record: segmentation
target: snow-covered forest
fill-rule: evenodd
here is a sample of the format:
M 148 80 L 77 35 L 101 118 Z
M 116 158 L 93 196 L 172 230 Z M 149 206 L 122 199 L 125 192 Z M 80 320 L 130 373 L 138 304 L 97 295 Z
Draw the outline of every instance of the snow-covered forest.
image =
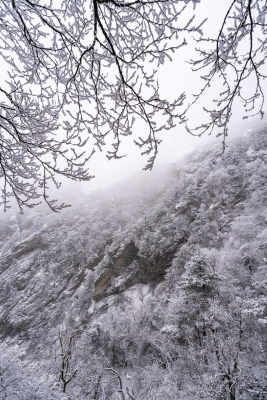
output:
M 223 155 L 218 155 L 220 145 L 191 154 L 176 165 L 171 165 L 151 180 L 132 179 L 131 185 L 122 183 L 108 192 L 100 191 L 78 199 L 74 205 L 57 214 L 38 208 L 2 219 L 0 230 L 1 305 L 0 384 L 0 398 L 11 400 L 86 400 L 246 400 L 267 398 L 266 366 L 267 282 L 267 143 L 266 128 L 244 134 L 231 142 Z

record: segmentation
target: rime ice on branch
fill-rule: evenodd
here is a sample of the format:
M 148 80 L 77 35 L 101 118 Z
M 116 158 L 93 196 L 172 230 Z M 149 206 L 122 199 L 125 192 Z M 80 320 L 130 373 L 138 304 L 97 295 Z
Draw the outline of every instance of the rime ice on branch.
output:
M 178 87 L 176 100 L 172 102 L 160 97 L 157 69 L 180 48 L 186 45 L 185 35 L 194 35 L 196 39 L 211 43 L 216 50 L 200 50 L 201 60 L 193 62 L 196 69 L 208 68 L 202 93 L 212 82 L 215 75 L 222 77 L 224 87 L 214 110 L 210 110 L 211 122 L 198 127 L 201 133 L 217 127 L 222 128 L 225 138 L 233 101 L 236 96 L 241 97 L 247 108 L 252 109 L 260 102 L 259 109 L 262 114 L 264 97 L 260 82 L 264 77 L 262 68 L 266 54 L 266 3 L 262 0 L 234 0 L 226 15 L 217 39 L 201 38 L 202 21 L 195 22 L 194 8 L 201 0 L 69 0 L 41 0 L 8 0 L 0 2 L 0 52 L 8 68 L 9 79 L 0 85 L 0 166 L 1 204 L 7 209 L 11 196 L 15 198 L 21 210 L 26 206 L 33 206 L 43 198 L 54 211 L 65 207 L 48 198 L 49 185 L 54 184 L 58 188 L 60 175 L 76 180 L 89 180 L 93 178 L 88 171 L 88 162 L 94 153 L 108 144 L 110 149 L 105 151 L 108 158 L 121 158 L 120 145 L 124 137 L 132 134 L 135 118 L 142 120 L 146 128 L 141 137 L 133 140 L 147 158 L 145 169 L 152 169 L 160 141 L 158 134 L 162 129 L 167 130 L 187 120 L 187 106 L 184 93 L 179 94 Z M 250 98 L 244 98 L 241 88 L 244 80 L 253 73 L 256 78 L 255 94 Z M 249 37 L 249 50 L 244 54 L 239 53 L 239 42 Z M 229 84 L 229 69 L 236 75 L 234 84 Z M 195 101 L 201 99 L 197 94 Z
M 188 127 L 189 132 L 195 135 L 201 135 L 207 132 L 210 134 L 214 129 L 218 136 L 223 136 L 223 147 L 228 134 L 228 126 L 232 113 L 234 101 L 238 98 L 243 104 L 245 112 L 243 118 L 258 115 L 263 118 L 265 98 L 263 82 L 267 76 L 265 62 L 267 55 L 267 3 L 262 0 L 233 0 L 223 19 L 216 38 L 201 37 L 198 41 L 199 60 L 190 60 L 194 71 L 201 71 L 204 84 L 199 92 L 195 96 L 194 101 L 189 105 L 189 109 L 196 103 L 201 102 L 202 95 L 207 92 L 209 88 L 220 88 L 216 98 L 213 98 L 214 107 L 202 107 L 208 116 L 207 121 L 192 128 Z

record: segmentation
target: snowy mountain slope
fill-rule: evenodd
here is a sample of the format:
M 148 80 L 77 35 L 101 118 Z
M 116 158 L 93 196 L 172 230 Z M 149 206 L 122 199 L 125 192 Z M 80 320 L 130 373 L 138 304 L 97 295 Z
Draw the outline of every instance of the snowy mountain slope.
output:
M 130 188 L 122 184 L 109 193 L 100 192 L 82 200 L 75 206 L 58 216 L 45 213 L 42 209 L 5 219 L 0 228 L 0 262 L 1 284 L 0 299 L 1 371 L 0 398 L 50 399 L 115 399 L 119 392 L 127 399 L 249 399 L 253 396 L 265 396 L 266 386 L 264 380 L 267 344 L 264 328 L 267 322 L 266 293 L 267 245 L 267 136 L 264 129 L 241 137 L 231 144 L 223 156 L 219 158 L 217 149 L 213 148 L 190 155 L 175 168 L 171 167 L 149 185 L 133 181 Z M 25 394 L 25 386 L 32 389 Z

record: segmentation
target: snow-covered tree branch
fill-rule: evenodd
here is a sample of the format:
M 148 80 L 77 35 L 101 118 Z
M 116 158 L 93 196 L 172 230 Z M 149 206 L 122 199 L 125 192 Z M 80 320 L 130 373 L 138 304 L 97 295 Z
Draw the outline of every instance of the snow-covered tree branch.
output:
M 218 135 L 223 135 L 223 142 L 225 147 L 225 140 L 228 134 L 228 126 L 232 114 L 234 101 L 239 97 L 244 107 L 244 118 L 257 115 L 263 118 L 265 98 L 263 83 L 267 76 L 265 70 L 265 64 L 267 45 L 266 35 L 267 31 L 267 24 L 266 20 L 267 10 L 266 2 L 250 0 L 234 0 L 227 11 L 216 38 L 201 37 L 198 41 L 198 46 L 199 60 L 191 60 L 194 71 L 201 71 L 204 84 L 200 91 L 195 96 L 193 103 L 189 105 L 189 109 L 195 102 L 200 102 L 203 94 L 210 88 L 219 87 L 219 92 L 213 100 L 214 108 L 204 107 L 205 112 L 209 115 L 207 121 L 192 128 L 190 121 L 188 129 L 191 133 L 201 135 L 206 132 L 211 133 L 214 129 Z
M 193 36 L 200 44 L 200 59 L 193 62 L 194 69 L 204 69 L 205 85 L 192 103 L 201 101 L 201 96 L 219 75 L 224 88 L 216 101 L 216 110 L 206 110 L 210 115 L 210 121 L 197 127 L 197 135 L 219 127 L 219 132 L 226 136 L 233 103 L 236 97 L 240 97 L 247 110 L 262 115 L 264 100 L 262 81 L 265 77 L 263 70 L 266 53 L 266 5 L 264 1 L 248 0 L 236 0 L 231 3 L 216 39 L 202 36 L 203 21 L 195 16 L 195 7 L 201 0 L 127 0 L 107 0 L 51 1 L 9 0 L 0 2 L 0 54 L 10 76 L 0 84 L 0 164 L 1 204 L 7 209 L 11 197 L 15 197 L 19 207 L 33 206 L 43 198 L 54 211 L 65 207 L 48 198 L 48 188 L 52 183 L 58 188 L 60 175 L 75 180 L 89 180 L 93 177 L 88 171 L 88 162 L 96 151 L 102 151 L 106 145 L 105 153 L 109 159 L 124 157 L 119 148 L 123 138 L 132 134 L 135 120 L 141 120 L 146 128 L 140 137 L 132 139 L 147 158 L 145 169 L 152 169 L 160 142 L 159 132 L 173 128 L 178 123 L 187 123 L 187 112 L 193 105 L 177 87 L 177 97 L 173 102 L 161 97 L 157 73 L 159 67 L 175 53 L 186 44 L 186 37 Z M 252 74 L 255 79 L 255 91 L 247 96 L 242 89 L 242 85 Z M 240 49 L 246 40 L 249 45 L 247 50 Z M 189 126 L 190 133 L 196 133 Z

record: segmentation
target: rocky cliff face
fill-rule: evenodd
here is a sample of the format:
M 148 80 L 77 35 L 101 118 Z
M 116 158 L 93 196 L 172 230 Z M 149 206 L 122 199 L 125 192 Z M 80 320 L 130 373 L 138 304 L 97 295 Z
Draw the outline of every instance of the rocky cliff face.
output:
M 163 280 L 166 271 L 170 265 L 173 257 L 173 252 L 167 253 L 153 260 L 150 260 L 140 256 L 139 251 L 133 242 L 131 242 L 122 249 L 116 251 L 114 255 L 96 280 L 93 297 L 93 301 L 98 301 L 112 294 L 121 293 L 133 285 L 138 284 L 158 283 Z
M 42 212 L 13 217 L 3 223 L 0 230 L 2 251 L 0 261 L 1 284 L 0 299 L 1 303 L 0 314 L 0 334 L 3 341 L 7 338 L 21 341 L 32 346 L 38 346 L 39 340 L 45 340 L 53 329 L 58 329 L 69 320 L 81 327 L 89 323 L 89 310 L 92 304 L 101 300 L 105 301 L 108 296 L 124 292 L 128 288 L 139 283 L 161 282 L 172 257 L 167 253 L 153 261 L 140 255 L 138 248 L 132 240 L 125 244 L 121 243 L 123 236 L 122 228 L 125 224 L 125 218 L 129 220 L 137 215 L 133 206 L 131 210 L 132 215 L 119 215 L 114 203 L 119 202 L 115 197 L 111 202 L 108 194 L 108 199 L 93 198 L 89 207 L 79 207 L 80 213 L 74 208 L 72 212 L 58 217 L 53 215 L 45 216 Z M 113 240 L 116 229 L 121 232 L 119 240 Z
M 36 331 L 45 336 L 49 330 L 63 322 L 73 308 L 79 316 L 81 323 L 86 321 L 88 309 L 93 301 L 98 302 L 112 295 L 122 293 L 127 289 L 137 284 L 156 284 L 163 280 L 166 271 L 170 264 L 173 257 L 173 252 L 164 254 L 153 261 L 139 255 L 139 250 L 132 241 L 124 247 L 116 250 L 113 255 L 109 255 L 109 261 L 103 262 L 104 254 L 91 263 L 73 262 L 68 259 L 68 255 L 60 254 L 60 244 L 57 251 L 51 253 L 51 244 L 48 239 L 50 235 L 46 232 L 39 232 L 29 236 L 1 256 L 1 266 L 2 289 L 0 293 L 0 298 L 2 306 L 0 312 L 1 318 L 0 329 L 1 337 L 18 337 L 25 340 L 33 340 L 32 332 Z M 97 267 L 99 272 L 95 273 Z

